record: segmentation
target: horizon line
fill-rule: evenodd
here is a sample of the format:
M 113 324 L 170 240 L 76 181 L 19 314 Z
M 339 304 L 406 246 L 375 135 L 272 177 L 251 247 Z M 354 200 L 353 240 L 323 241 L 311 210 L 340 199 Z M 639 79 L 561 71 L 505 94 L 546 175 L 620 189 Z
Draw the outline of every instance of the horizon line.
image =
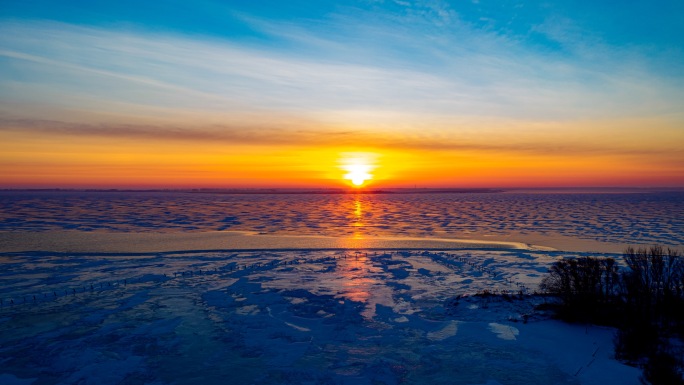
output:
M 684 186 L 573 186 L 553 187 L 555 186 L 535 187 L 517 186 L 519 187 L 379 187 L 375 188 L 357 187 L 155 187 L 151 188 L 117 187 L 90 188 L 86 187 L 51 187 L 37 188 L 29 187 L 25 188 L 19 187 L 0 188 L 0 192 L 182 192 L 205 193 L 297 193 L 304 194 L 308 193 L 315 194 L 347 194 L 364 193 L 368 194 L 412 192 L 435 193 L 456 193 L 460 192 L 467 193 L 493 193 L 524 190 L 530 190 L 547 191 L 551 190 L 568 191 L 594 190 L 631 191 L 684 191 Z

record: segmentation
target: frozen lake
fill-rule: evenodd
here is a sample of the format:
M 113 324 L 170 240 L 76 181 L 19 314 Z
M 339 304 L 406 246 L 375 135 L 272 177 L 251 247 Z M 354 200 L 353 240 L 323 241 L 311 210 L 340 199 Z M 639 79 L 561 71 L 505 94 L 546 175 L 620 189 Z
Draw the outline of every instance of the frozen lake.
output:
M 530 243 L 562 249 L 571 249 L 578 244 L 586 250 L 593 244 L 595 249 L 601 249 L 601 245 L 617 245 L 612 249 L 620 253 L 627 244 L 684 246 L 684 193 L 555 193 L 373 194 L 227 194 L 95 192 L 0 192 L 0 231 L 20 232 L 53 231 L 153 233 L 185 232 L 240 231 L 286 235 L 308 235 L 355 238 L 370 237 L 405 237 L 492 240 Z
M 4 384 L 226 384 L 619 384 L 637 384 L 639 371 L 612 360 L 612 329 L 561 324 L 533 310 L 533 305 L 544 299 L 518 294 L 531 292 L 554 257 L 544 252 L 520 250 L 460 250 L 456 251 L 286 251 L 219 253 L 168 253 L 128 256 L 10 255 L 3 260 L 0 320 L 0 377 Z M 508 294 L 509 298 L 476 296 L 485 291 Z
M 613 360 L 613 330 L 558 323 L 533 307 L 545 300 L 533 293 L 550 264 L 563 256 L 599 255 L 619 257 L 625 245 L 663 244 L 681 248 L 684 237 L 684 194 L 505 194 L 247 195 L 170 193 L 0 192 L 0 384 L 438 384 L 638 384 L 639 371 Z

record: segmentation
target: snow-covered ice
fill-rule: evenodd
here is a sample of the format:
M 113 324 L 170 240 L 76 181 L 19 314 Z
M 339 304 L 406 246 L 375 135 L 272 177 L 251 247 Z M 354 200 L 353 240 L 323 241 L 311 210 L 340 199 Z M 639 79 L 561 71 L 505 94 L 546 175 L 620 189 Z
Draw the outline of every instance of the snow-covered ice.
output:
M 613 359 L 613 329 L 557 322 L 534 306 L 548 300 L 533 293 L 552 262 L 566 256 L 619 256 L 626 245 L 641 246 L 660 244 L 680 249 L 684 243 L 684 195 L 680 192 L 545 193 L 385 194 L 203 194 L 172 192 L 1 191 L 0 202 L 0 384 L 402 384 L 456 384 L 489 385 L 546 384 L 624 385 L 639 384 L 640 371 Z
M 638 384 L 639 370 L 613 360 L 613 329 L 564 324 L 534 310 L 534 305 L 546 299 L 532 294 L 547 266 L 562 255 L 546 251 L 461 248 L 457 250 L 294 250 L 190 252 L 170 252 L 133 255 L 72 255 L 57 253 L 6 253 L 2 255 L 0 326 L 0 378 L 3 384 L 152 384 L 213 383 L 306 384 Z M 475 295 L 487 291 L 509 296 Z

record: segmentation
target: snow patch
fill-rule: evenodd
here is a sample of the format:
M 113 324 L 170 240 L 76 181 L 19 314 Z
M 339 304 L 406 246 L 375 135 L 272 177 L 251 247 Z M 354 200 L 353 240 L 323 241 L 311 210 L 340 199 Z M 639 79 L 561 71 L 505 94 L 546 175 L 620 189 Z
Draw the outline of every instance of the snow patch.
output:
M 311 329 L 303 327 L 287 322 L 285 322 L 286 325 L 291 327 L 297 330 L 304 332 L 310 332 L 311 330 Z
M 236 309 L 236 313 L 242 315 L 251 315 L 258 314 L 260 311 L 258 305 L 250 305 L 246 306 L 240 307 Z
M 506 340 L 516 340 L 516 336 L 520 335 L 519 334 L 519 330 L 517 328 L 507 325 L 500 324 L 496 323 L 489 323 L 489 328 L 492 333 L 496 334 L 498 338 Z
M 446 326 L 436 331 L 428 332 L 427 334 L 427 338 L 432 341 L 441 341 L 450 337 L 455 336 L 458 330 L 458 321 L 453 320 L 448 322 Z

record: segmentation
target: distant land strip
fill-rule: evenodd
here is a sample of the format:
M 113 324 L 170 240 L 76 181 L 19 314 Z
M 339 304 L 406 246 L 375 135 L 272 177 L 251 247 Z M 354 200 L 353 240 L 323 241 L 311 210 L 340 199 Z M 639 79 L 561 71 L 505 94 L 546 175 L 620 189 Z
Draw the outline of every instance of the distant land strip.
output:
M 101 193 L 124 192 L 139 192 L 182 193 L 219 194 L 332 194 L 428 194 L 451 193 L 499 193 L 507 191 L 502 189 L 484 188 L 393 188 L 372 190 L 362 189 L 301 189 L 273 188 L 241 189 L 202 188 L 194 189 L 75 189 L 48 188 L 44 189 L 4 189 L 0 190 L 4 192 L 88 192 Z

